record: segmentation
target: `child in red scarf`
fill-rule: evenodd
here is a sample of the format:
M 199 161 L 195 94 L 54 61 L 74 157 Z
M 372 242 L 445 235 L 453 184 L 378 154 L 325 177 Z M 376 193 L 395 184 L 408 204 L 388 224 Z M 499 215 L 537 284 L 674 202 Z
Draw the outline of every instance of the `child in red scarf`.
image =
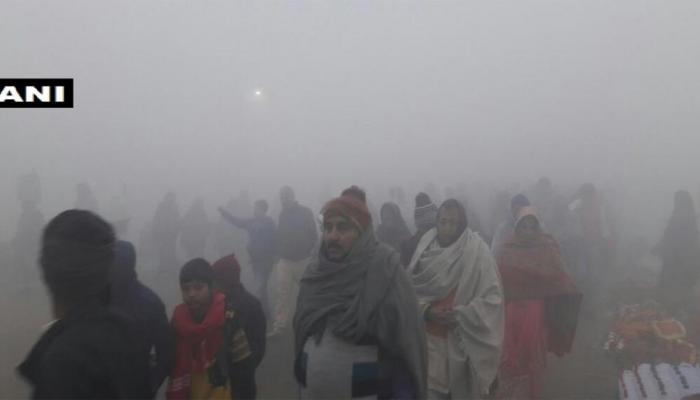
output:
M 171 322 L 176 334 L 176 357 L 167 392 L 167 399 L 230 399 L 226 373 L 220 373 L 220 366 L 216 362 L 224 341 L 223 335 L 225 296 L 212 288 L 213 274 L 211 266 L 206 260 L 199 258 L 190 261 L 183 266 L 180 273 L 180 283 L 184 303 L 177 306 L 174 311 Z

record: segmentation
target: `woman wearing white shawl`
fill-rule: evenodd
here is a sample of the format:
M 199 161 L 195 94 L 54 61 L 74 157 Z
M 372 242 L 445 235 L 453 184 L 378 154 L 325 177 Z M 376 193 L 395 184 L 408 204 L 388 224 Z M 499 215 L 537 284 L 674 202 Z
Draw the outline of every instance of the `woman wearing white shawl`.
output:
M 458 201 L 451 199 L 444 202 L 439 211 L 437 227 L 427 232 L 420 241 L 408 268 L 425 319 L 428 342 L 428 380 L 429 398 L 446 399 L 480 398 L 487 394 L 499 368 L 504 326 L 504 308 L 503 293 L 497 266 L 488 246 L 478 235 L 467 228 L 467 221 L 463 206 Z

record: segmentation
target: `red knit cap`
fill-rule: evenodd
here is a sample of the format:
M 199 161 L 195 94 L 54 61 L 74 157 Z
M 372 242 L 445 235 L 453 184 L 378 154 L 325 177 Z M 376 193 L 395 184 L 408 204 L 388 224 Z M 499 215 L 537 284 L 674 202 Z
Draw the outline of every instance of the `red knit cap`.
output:
M 323 216 L 326 218 L 331 215 L 339 215 L 349 219 L 352 223 L 356 225 L 359 230 L 363 232 L 368 228 L 371 222 L 371 216 L 364 200 L 365 196 L 364 192 L 358 188 L 354 186 L 345 190 L 341 196 L 330 201 L 323 207 Z
M 240 266 L 234 254 L 221 258 L 212 265 L 212 268 L 215 280 L 219 282 L 223 287 L 228 288 L 240 284 Z

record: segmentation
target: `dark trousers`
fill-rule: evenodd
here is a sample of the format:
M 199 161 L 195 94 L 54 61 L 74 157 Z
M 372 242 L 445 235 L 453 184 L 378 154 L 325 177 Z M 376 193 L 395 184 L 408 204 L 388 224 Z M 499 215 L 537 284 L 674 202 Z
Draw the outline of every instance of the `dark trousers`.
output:
M 255 377 L 255 369 L 256 369 L 252 356 L 245 359 L 232 365 L 230 369 L 230 383 L 231 397 L 236 400 L 243 399 L 256 399 L 257 391 Z

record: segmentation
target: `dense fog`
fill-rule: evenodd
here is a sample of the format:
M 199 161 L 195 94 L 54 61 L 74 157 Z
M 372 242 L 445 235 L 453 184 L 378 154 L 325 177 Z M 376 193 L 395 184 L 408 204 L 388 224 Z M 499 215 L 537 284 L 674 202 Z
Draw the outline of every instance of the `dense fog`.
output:
M 415 194 L 428 190 L 437 204 L 449 197 L 463 197 L 484 226 L 488 226 L 498 191 L 531 193 L 537 180 L 545 176 L 569 203 L 583 182 L 593 182 L 608 202 L 622 249 L 648 249 L 659 241 L 673 206 L 673 192 L 683 188 L 699 200 L 700 86 L 700 3 L 693 1 L 596 1 L 424 2 L 410 1 L 304 2 L 150 1 L 146 2 L 38 1 L 1 1 L 0 76 L 74 78 L 75 108 L 0 110 L 0 222 L 1 278 L 0 397 L 26 396 L 28 391 L 14 371 L 51 313 L 38 274 L 29 284 L 10 260 L 22 206 L 17 194 L 23 177 L 34 173 L 41 191 L 38 207 L 46 221 L 64 209 L 76 207 L 76 185 L 86 183 L 97 199 L 97 211 L 109 221 L 130 220 L 122 236 L 138 245 L 140 274 L 164 299 L 170 310 L 179 301 L 177 283 L 157 281 L 146 235 L 157 207 L 167 192 L 175 193 L 181 216 L 201 197 L 211 226 L 222 223 L 216 208 L 233 200 L 248 204 L 232 210 L 246 217 L 254 200 L 262 198 L 270 202 L 273 219 L 279 213 L 279 188 L 292 185 L 299 201 L 318 213 L 325 202 L 353 183 L 365 189 L 376 218 L 391 189 L 400 186 L 406 198 L 401 210 L 411 219 Z M 233 245 L 245 265 L 246 234 L 238 234 Z M 206 254 L 219 257 L 211 238 Z M 251 280 L 244 264 L 244 282 Z

